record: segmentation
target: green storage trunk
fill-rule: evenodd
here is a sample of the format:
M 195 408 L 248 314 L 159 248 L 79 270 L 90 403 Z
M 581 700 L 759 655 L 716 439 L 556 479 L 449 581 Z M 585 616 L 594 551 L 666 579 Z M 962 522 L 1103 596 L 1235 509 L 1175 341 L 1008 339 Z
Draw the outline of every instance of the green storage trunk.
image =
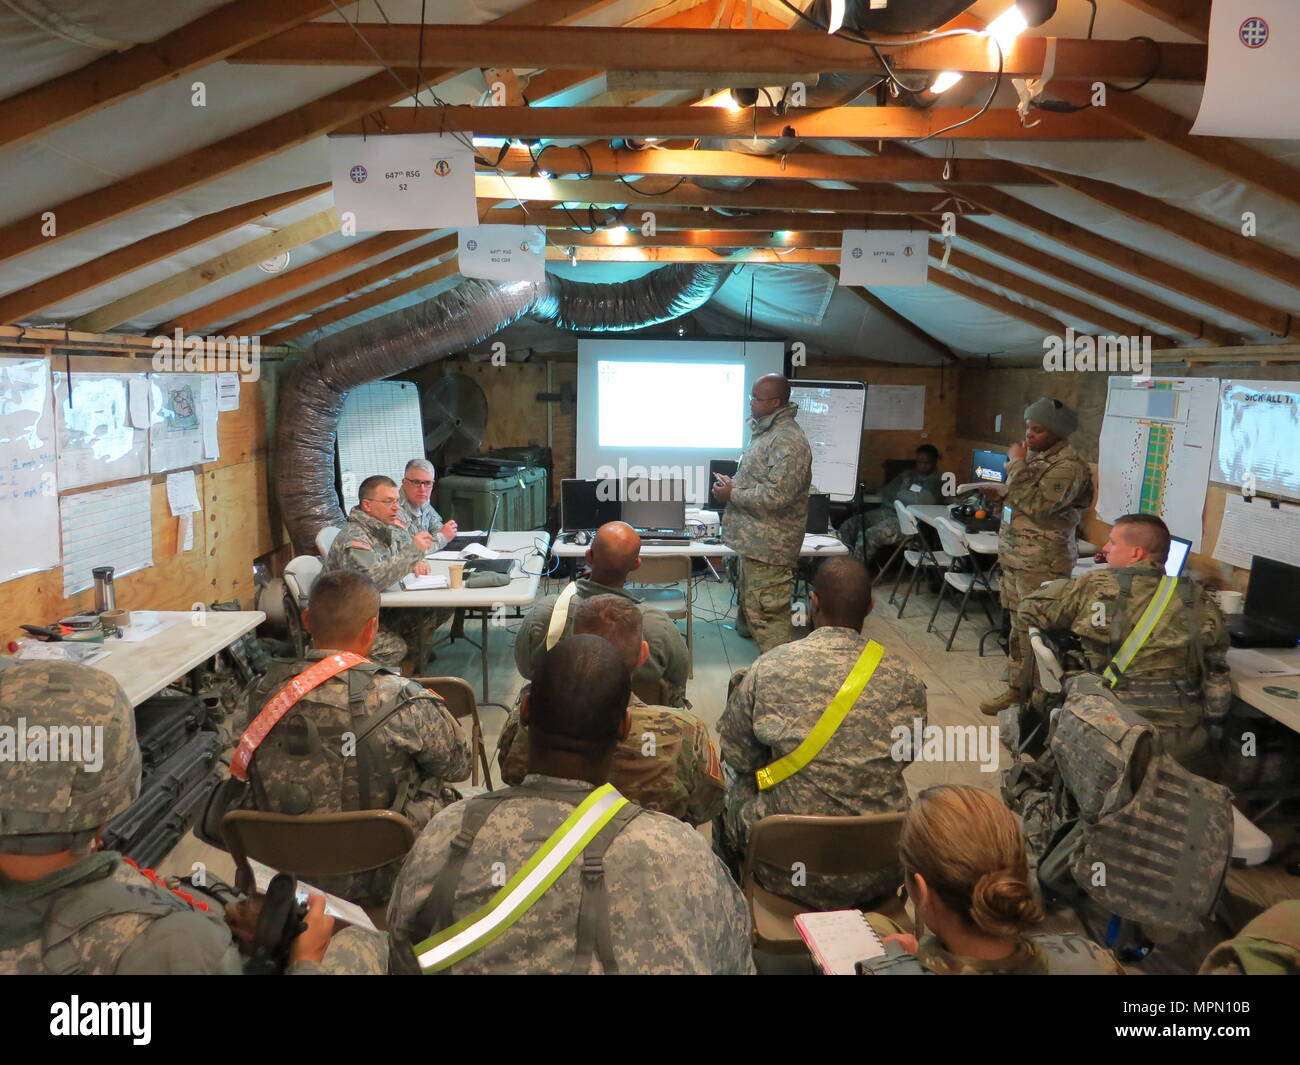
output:
M 437 508 L 445 519 L 456 521 L 461 528 L 468 530 L 489 528 L 498 495 L 501 499 L 495 525 L 498 530 L 513 531 L 541 528 L 545 525 L 547 504 L 547 485 L 546 470 L 538 468 L 529 468 L 509 477 L 485 478 L 449 474 L 439 480 Z

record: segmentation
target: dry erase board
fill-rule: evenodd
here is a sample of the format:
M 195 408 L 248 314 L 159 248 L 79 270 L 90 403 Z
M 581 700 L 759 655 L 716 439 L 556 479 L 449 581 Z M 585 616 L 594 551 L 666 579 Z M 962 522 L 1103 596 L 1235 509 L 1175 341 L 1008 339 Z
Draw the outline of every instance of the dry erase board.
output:
M 856 492 L 859 456 L 866 404 L 867 385 L 863 382 L 798 380 L 791 382 L 791 402 L 798 406 L 797 420 L 808 439 L 812 450 L 812 483 L 816 490 L 841 501 L 851 499 Z

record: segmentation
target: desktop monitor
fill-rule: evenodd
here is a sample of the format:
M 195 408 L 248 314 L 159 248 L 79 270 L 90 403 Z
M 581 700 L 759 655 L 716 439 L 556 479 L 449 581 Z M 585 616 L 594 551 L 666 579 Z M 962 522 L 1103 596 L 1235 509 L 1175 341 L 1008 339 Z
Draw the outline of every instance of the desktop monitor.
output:
M 1166 576 L 1177 578 L 1181 575 L 1187 561 L 1191 546 L 1191 541 L 1182 538 L 1171 536 L 1168 555 L 1165 564 L 1165 572 Z
M 984 481 L 1002 484 L 1006 482 L 1006 467 L 1008 460 L 1008 454 L 989 450 L 973 449 L 972 473 L 974 481 Z
M 826 494 L 811 494 L 808 498 L 808 504 L 806 526 L 806 532 L 812 534 L 826 534 L 830 526 L 830 496 Z
M 1300 630 L 1300 568 L 1255 554 L 1252 561 L 1244 605 L 1244 613 L 1249 618 L 1291 631 Z
M 561 529 L 567 531 L 593 530 L 610 521 L 619 520 L 621 512 L 615 483 L 593 479 L 565 478 L 561 482 Z
M 685 529 L 685 517 L 686 485 L 683 479 L 630 478 L 623 485 L 621 513 L 622 520 L 637 529 Z

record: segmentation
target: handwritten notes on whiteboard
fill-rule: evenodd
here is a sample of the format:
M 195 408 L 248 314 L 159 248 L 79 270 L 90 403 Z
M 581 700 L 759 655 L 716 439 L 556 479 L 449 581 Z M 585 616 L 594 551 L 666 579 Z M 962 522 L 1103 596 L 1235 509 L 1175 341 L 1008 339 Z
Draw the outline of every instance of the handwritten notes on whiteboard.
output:
M 4 549 L 0 554 L 0 582 L 26 574 L 53 568 L 59 561 L 57 475 L 57 455 L 49 369 L 46 359 L 0 358 L 0 525 L 4 530 Z

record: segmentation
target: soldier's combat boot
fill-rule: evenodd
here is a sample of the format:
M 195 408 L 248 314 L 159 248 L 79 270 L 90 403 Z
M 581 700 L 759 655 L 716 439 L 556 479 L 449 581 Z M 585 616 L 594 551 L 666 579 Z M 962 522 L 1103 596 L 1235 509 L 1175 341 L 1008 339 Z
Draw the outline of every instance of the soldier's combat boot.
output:
M 1002 711 L 1018 704 L 1020 697 L 1018 691 L 1008 689 L 1000 695 L 992 699 L 982 702 L 979 707 L 981 713 L 986 716 L 995 717 Z

